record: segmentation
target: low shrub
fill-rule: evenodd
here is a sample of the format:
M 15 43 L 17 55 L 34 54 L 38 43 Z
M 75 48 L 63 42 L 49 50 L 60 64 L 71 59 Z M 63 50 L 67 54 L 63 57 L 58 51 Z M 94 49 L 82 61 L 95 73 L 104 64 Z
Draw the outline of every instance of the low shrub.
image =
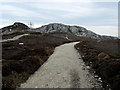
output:
M 2 76 L 4 77 L 2 81 L 3 83 L 3 87 L 6 88 L 14 88 L 18 86 L 22 83 L 26 81 L 30 75 L 31 75 L 45 62 L 46 62 L 50 55 L 54 52 L 54 48 L 62 44 L 72 42 L 72 39 L 70 41 L 65 38 L 64 38 L 62 34 L 58 35 L 59 34 L 46 34 L 42 35 L 41 33 L 31 32 L 26 32 L 31 34 L 27 36 L 24 36 L 21 38 L 17 40 L 8 42 L 4 42 L 2 45 L 2 59 L 3 57 L 2 64 L 3 62 L 2 69 Z M 25 44 L 21 45 L 20 44 L 21 42 Z M 74 42 L 75 40 L 75 39 L 73 40 Z
M 120 89 L 120 81 L 119 83 L 120 79 L 120 59 L 119 57 L 115 57 L 115 54 L 108 54 L 111 52 L 106 53 L 107 51 L 105 50 L 107 50 L 108 49 L 104 49 L 105 48 L 105 45 L 104 48 L 103 48 L 103 46 L 102 46 L 105 43 L 99 45 L 99 47 L 95 45 L 95 42 L 93 45 L 92 41 L 86 41 L 88 40 L 84 41 L 82 40 L 81 42 L 75 45 L 75 47 L 78 51 L 83 57 L 82 57 L 86 64 L 87 63 L 88 65 L 92 65 L 90 66 L 95 70 L 97 75 L 101 77 L 103 81 L 103 87 L 106 88 L 107 88 L 106 85 L 110 85 L 113 90 L 117 89 L 115 88 Z M 109 46 L 111 46 L 110 44 Z M 103 52 L 105 51 L 106 51 L 106 52 Z

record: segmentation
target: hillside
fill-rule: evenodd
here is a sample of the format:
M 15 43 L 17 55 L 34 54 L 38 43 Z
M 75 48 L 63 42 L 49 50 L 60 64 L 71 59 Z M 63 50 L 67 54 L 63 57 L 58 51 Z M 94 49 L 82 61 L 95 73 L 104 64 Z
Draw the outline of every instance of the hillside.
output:
M 62 24 L 54 23 L 46 25 L 44 25 L 38 28 L 33 29 L 22 23 L 18 22 L 17 22 L 12 25 L 4 27 L 5 28 L 0 29 L 2 31 L 0 34 L 4 40 L 2 40 L 6 42 L 2 42 L 2 76 L 3 76 L 2 80 L 3 84 L 3 88 L 14 88 L 18 87 L 22 83 L 26 81 L 33 73 L 47 61 L 49 57 L 54 51 L 55 47 L 56 47 L 63 44 L 72 42 L 76 41 L 80 41 L 80 43 L 76 45 L 75 46 L 75 47 L 82 56 L 82 54 L 84 55 L 83 60 L 89 65 L 92 61 L 93 63 L 92 68 L 95 69 L 96 73 L 97 74 L 101 76 L 106 74 L 105 79 L 106 80 L 110 79 L 111 83 L 115 83 L 115 81 L 112 82 L 113 79 L 117 80 L 119 80 L 119 73 L 118 75 L 120 65 L 119 62 L 120 56 L 119 52 L 119 48 L 120 40 L 117 38 L 109 36 L 102 36 L 95 33 L 80 26 L 71 26 Z M 103 52 L 106 53 L 110 58 L 111 59 L 108 58 L 102 61 L 98 61 L 98 58 L 96 58 L 99 54 Z M 13 40 L 10 40 L 17 36 L 19 37 L 19 35 L 23 35 L 23 36 L 17 39 Z M 114 67 L 113 69 L 109 69 L 109 67 L 105 68 L 109 62 L 110 66 L 110 67 Z M 117 73 L 115 77 L 111 72 L 111 71 L 116 73 Z M 109 78 L 109 74 L 114 76 L 113 78 Z M 113 87 L 118 86 L 119 82 L 114 85 L 115 86 Z M 109 81 L 105 81 L 105 83 L 109 83 Z M 109 72 L 106 72 L 108 70 L 112 70 Z M 25 37 L 24 34 L 28 34 Z M 106 71 L 105 72 L 101 72 L 104 71 Z
M 102 40 L 98 42 L 97 40 L 86 38 L 81 38 L 80 43 L 76 44 L 75 47 L 78 51 L 81 56 L 82 54 L 82 58 L 85 63 L 93 69 L 91 70 L 95 72 L 94 73 L 100 77 L 101 77 L 102 81 L 103 87 L 107 89 L 110 88 L 113 90 L 120 89 L 120 53 L 119 53 L 120 40 Z
M 19 32 L 31 31 L 35 32 L 46 33 L 63 33 L 70 34 L 81 37 L 85 37 L 97 39 L 117 39 L 117 38 L 109 36 L 102 36 L 95 33 L 91 31 L 86 29 L 86 28 L 79 26 L 74 26 L 66 25 L 58 23 L 53 23 L 46 25 L 44 25 L 38 28 L 32 29 L 34 28 L 30 28 L 26 25 L 22 23 L 18 22 L 17 22 L 12 25 L 5 27 L 1 29 L 2 31 L 2 33 L 0 34 L 4 35 L 16 32 L 16 31 Z
M 101 47 L 100 46 L 103 42 L 105 44 L 101 46 L 103 48 L 100 48 L 100 50 L 105 51 L 105 52 L 110 54 L 110 55 L 115 57 L 119 57 L 120 55 L 118 55 L 119 53 L 118 49 L 119 50 L 118 46 L 120 39 L 116 38 L 117 37 L 105 36 L 99 35 L 91 31 L 86 29 L 86 28 L 79 26 L 73 26 L 56 23 L 52 23 L 47 25 L 44 25 L 38 28 L 33 29 L 28 27 L 28 26 L 22 23 L 18 22 L 17 22 L 12 25 L 5 27 L 1 29 L 2 31 L 2 38 L 5 39 L 11 38 L 17 35 L 20 35 L 26 33 L 32 33 L 30 32 L 45 34 L 50 34 L 59 38 L 59 37 L 64 38 L 70 40 L 82 38 L 87 41 L 92 43 L 96 43 L 97 44 L 93 46 L 95 47 Z
M 1 30 L 1 34 L 0 35 L 10 34 L 16 32 L 17 31 L 21 32 L 30 28 L 28 26 L 24 24 L 19 22 L 16 22 L 12 25 L 11 25 L 4 27 L 0 29 Z

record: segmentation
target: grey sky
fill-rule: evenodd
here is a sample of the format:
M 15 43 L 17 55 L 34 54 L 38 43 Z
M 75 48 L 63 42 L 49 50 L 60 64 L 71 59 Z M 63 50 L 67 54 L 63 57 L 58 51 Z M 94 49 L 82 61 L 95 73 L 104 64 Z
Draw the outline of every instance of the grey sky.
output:
M 17 21 L 23 22 L 27 24 L 27 23 L 32 22 L 34 25 L 34 27 L 39 27 L 42 25 L 50 23 L 60 23 L 73 25 L 77 25 L 82 26 L 95 32 L 99 34 L 117 36 L 118 30 L 118 3 L 117 1 L 119 0 L 106 0 L 106 2 L 102 0 L 101 1 L 99 0 L 84 0 L 84 2 L 80 0 L 8 0 L 10 1 L 5 0 L 1 0 L 0 7 L 1 14 L 0 21 L 1 19 L 0 27 L 6 26 L 7 25 L 12 24 Z M 98 2 L 96 1 L 100 1 Z

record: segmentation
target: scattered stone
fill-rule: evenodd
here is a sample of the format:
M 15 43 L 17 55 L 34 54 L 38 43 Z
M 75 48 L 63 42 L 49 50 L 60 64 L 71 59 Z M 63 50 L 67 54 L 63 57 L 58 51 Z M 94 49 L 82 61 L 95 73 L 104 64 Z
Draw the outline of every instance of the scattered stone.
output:
M 98 78 L 98 76 L 96 75 L 93 77 Z
M 102 83 L 102 80 L 99 81 Z
M 8 29 L 11 31 L 12 31 L 12 29 Z
M 103 81 L 98 79 L 97 81 L 103 83 L 101 82 Z
M 24 45 L 24 43 L 19 43 L 19 45 Z
M 88 69 L 90 69 L 90 66 L 85 67 Z
M 92 62 L 89 63 L 92 64 Z
M 100 80 L 101 80 L 101 77 L 97 78 Z
M 84 57 L 83 55 L 82 57 Z
M 109 87 L 109 85 L 106 86 Z

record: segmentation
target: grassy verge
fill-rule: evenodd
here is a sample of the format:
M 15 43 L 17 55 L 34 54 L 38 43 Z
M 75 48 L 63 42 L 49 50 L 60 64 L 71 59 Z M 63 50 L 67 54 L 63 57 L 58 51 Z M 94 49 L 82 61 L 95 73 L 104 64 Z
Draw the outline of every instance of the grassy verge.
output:
M 109 88 L 109 87 L 113 89 L 113 90 L 118 89 L 120 89 L 120 59 L 117 52 L 119 51 L 115 48 L 117 48 L 116 45 L 116 44 L 118 45 L 117 41 L 111 40 L 111 43 L 110 40 L 106 41 L 108 40 L 103 40 L 98 42 L 98 40 L 95 40 L 91 39 L 91 40 L 86 38 L 82 38 L 80 43 L 76 44 L 75 47 L 82 56 L 82 57 L 86 64 L 92 67 L 95 72 L 95 74 L 96 74 L 102 78 L 103 83 L 103 87 L 105 88 Z M 113 51 L 116 50 L 117 50 L 117 51 Z

